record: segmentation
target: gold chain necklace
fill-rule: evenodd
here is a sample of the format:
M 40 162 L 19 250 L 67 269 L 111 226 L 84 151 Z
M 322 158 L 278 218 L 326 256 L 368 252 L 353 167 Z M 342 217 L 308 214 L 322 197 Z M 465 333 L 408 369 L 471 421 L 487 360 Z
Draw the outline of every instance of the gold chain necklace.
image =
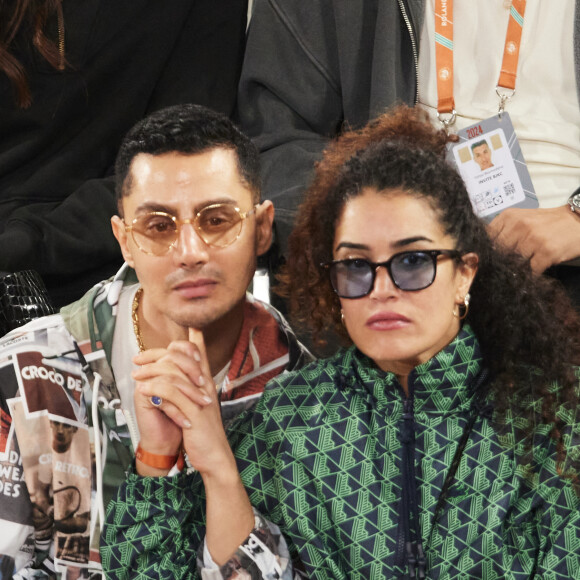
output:
M 132 316 L 133 328 L 138 347 L 140 352 L 144 352 L 145 350 L 139 323 L 138 310 L 139 305 L 141 297 L 143 292 L 143 288 L 141 286 L 136 292 L 132 304 Z

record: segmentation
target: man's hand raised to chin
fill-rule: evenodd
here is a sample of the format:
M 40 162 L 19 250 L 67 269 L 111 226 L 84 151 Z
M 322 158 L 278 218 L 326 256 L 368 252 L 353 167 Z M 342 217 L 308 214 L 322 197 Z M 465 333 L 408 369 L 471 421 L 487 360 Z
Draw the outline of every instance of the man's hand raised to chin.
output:
M 189 341 L 173 341 L 166 350 L 147 351 L 136 357 L 135 362 L 142 367 L 133 374 L 136 381 L 135 401 L 141 435 L 141 445 L 147 452 L 163 455 L 176 455 L 183 445 L 190 462 L 203 478 L 207 497 L 207 544 L 214 561 L 220 565 L 226 562 L 252 530 L 254 523 L 253 511 L 238 473 L 236 464 L 222 425 L 219 402 L 206 354 L 202 332 L 189 328 Z M 138 461 L 137 470 L 140 475 L 166 475 L 169 470 L 159 470 Z M 158 406 L 152 403 L 151 397 L 159 397 L 153 400 Z
M 176 456 L 183 446 L 193 467 L 202 473 L 210 469 L 214 461 L 221 463 L 226 455 L 230 464 L 233 459 L 223 428 L 216 389 L 210 372 L 201 331 L 189 329 L 189 341 L 174 341 L 165 349 L 151 349 L 140 354 L 133 360 L 140 368 L 132 374 L 136 382 L 135 405 L 141 437 L 140 447 L 147 452 L 163 456 Z M 157 469 L 138 461 L 137 470 L 141 475 L 165 475 L 170 469 Z

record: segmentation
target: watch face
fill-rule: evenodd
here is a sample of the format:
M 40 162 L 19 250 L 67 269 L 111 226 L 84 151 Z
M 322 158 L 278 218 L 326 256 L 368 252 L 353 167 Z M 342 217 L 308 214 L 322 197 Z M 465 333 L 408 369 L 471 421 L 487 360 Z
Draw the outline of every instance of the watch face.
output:
M 576 210 L 580 210 L 580 193 L 575 193 L 577 194 L 572 195 L 569 201 L 569 202 L 575 209 Z

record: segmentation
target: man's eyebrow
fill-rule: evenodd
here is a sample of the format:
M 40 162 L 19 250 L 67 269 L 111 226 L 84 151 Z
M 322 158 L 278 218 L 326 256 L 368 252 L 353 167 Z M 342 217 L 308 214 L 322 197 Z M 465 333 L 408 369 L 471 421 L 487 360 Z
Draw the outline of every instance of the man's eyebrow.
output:
M 135 213 L 137 215 L 153 212 L 162 212 L 174 215 L 178 214 L 176 207 L 156 202 L 147 202 L 140 205 L 136 208 Z M 238 202 L 229 197 L 227 198 L 219 198 L 208 200 L 206 200 L 193 208 L 193 213 L 197 213 L 202 209 L 211 205 L 220 204 L 225 204 L 233 206 L 237 206 Z
M 175 210 L 175 208 L 158 203 L 154 202 L 148 202 L 140 205 L 136 208 L 135 213 L 136 215 L 148 213 L 153 212 L 163 212 L 173 214 Z
M 391 243 L 390 245 L 395 248 L 400 248 L 405 247 L 414 243 L 421 241 L 432 242 L 433 240 L 425 236 L 420 235 L 402 239 Z M 370 250 L 369 245 L 345 241 L 339 244 L 335 249 L 335 252 L 342 248 L 358 250 Z

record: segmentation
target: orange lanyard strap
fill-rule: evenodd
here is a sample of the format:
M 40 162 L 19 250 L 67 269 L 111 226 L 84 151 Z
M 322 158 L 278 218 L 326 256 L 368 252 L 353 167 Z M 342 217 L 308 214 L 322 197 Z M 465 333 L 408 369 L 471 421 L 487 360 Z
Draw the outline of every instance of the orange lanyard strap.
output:
M 444 125 L 453 124 L 455 117 L 453 81 L 453 0 L 435 0 L 435 43 L 438 101 L 437 109 L 439 118 Z M 511 98 L 515 89 L 517 70 L 526 3 L 526 0 L 512 0 L 501 69 L 496 92 L 500 98 L 500 113 L 507 99 Z M 512 90 L 511 94 L 503 95 L 497 90 L 499 87 Z M 444 118 L 441 114 L 448 114 L 452 117 Z
M 435 41 L 438 97 L 438 113 L 454 113 L 453 78 L 453 0 L 436 0 L 435 5 Z
M 519 55 L 526 3 L 526 0 L 512 0 L 504 50 L 502 65 L 497 87 L 500 87 L 515 90 L 518 63 Z

